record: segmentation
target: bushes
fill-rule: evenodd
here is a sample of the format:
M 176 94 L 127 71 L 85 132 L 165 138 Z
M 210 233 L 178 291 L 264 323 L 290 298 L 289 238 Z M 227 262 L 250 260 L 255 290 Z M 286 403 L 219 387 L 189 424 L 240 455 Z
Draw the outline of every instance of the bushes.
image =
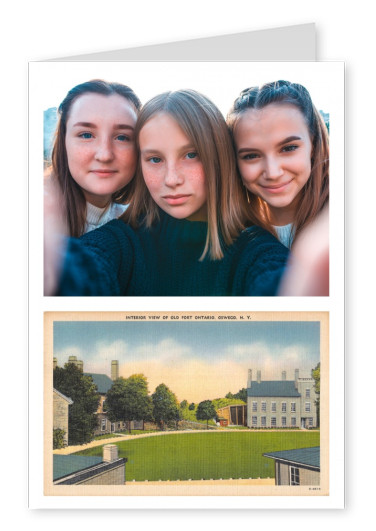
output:
M 53 430 L 53 449 L 59 449 L 64 447 L 65 445 L 64 441 L 65 431 L 59 428 Z

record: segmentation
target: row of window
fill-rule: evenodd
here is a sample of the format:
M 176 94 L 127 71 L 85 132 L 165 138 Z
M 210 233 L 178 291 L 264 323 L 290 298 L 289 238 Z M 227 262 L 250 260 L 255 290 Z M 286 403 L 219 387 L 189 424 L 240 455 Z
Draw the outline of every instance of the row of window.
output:
M 261 427 L 266 427 L 267 425 L 267 420 L 266 416 L 261 416 L 260 419 L 260 423 Z M 270 422 L 270 426 L 273 427 L 277 427 L 277 417 L 271 417 Z M 281 418 L 280 426 L 285 427 L 287 427 L 287 417 L 283 416 Z M 258 425 L 258 417 L 256 416 L 252 416 L 252 427 L 257 427 Z M 296 427 L 297 425 L 297 421 L 296 417 L 291 417 L 290 422 L 290 426 L 292 427 Z M 313 427 L 313 418 L 308 418 L 308 425 L 309 427 Z
M 286 414 L 287 410 L 287 402 L 281 402 L 281 412 Z M 258 410 L 258 402 L 253 400 L 252 405 L 252 412 L 257 412 Z M 277 412 L 277 402 L 271 402 L 270 406 L 271 408 L 271 412 Z M 291 413 L 296 413 L 296 402 L 291 402 L 290 405 L 290 409 Z M 267 410 L 267 405 L 266 401 L 262 401 L 261 404 L 261 412 L 266 412 Z M 311 410 L 311 402 L 305 402 L 305 412 L 310 412 Z

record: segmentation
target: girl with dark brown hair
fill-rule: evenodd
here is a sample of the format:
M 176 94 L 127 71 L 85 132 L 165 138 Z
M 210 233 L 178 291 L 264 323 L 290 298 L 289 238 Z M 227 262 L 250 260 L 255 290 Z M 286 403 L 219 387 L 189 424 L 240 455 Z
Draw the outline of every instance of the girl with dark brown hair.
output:
M 133 179 L 136 167 L 137 157 L 134 140 L 134 130 L 140 105 L 140 101 L 133 91 L 126 85 L 95 79 L 78 85 L 72 88 L 58 108 L 59 119 L 52 154 L 52 178 L 58 185 L 62 196 L 64 214 L 69 235 L 77 237 L 104 224 L 123 213 L 131 196 Z

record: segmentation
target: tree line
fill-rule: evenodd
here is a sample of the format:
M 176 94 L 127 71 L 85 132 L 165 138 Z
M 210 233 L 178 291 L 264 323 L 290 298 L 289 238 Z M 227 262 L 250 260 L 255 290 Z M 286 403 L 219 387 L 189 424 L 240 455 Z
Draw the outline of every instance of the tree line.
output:
M 121 377 L 114 381 L 107 393 L 103 408 L 110 422 L 124 421 L 130 434 L 132 421 L 138 421 L 155 422 L 160 429 L 164 431 L 171 422 L 178 426 L 178 422 L 185 417 L 184 410 L 194 412 L 196 420 L 207 421 L 207 429 L 209 420 L 217 417 L 215 408 L 210 400 L 206 400 L 197 405 L 184 400 L 179 404 L 176 395 L 163 383 L 157 386 L 153 394 L 149 395 L 147 378 L 142 374 L 134 374 L 127 378 Z M 73 404 L 69 406 L 68 415 L 68 445 L 83 444 L 91 441 L 94 436 L 94 432 L 97 427 L 97 413 L 100 400 L 100 395 L 90 375 L 84 375 L 74 363 L 66 363 L 64 367 L 55 367 L 53 377 L 53 387 L 73 400 Z M 60 445 L 62 440 L 61 430 L 54 430 L 54 447 Z
M 224 399 L 205 400 L 197 404 L 184 400 L 179 404 L 176 395 L 163 383 L 157 386 L 153 394 L 149 395 L 147 378 L 142 374 L 135 374 L 127 378 L 121 377 L 114 382 L 107 393 L 103 408 L 111 422 L 125 421 L 130 434 L 132 421 L 145 421 L 155 422 L 162 431 L 171 423 L 175 423 L 176 429 L 180 420 L 185 419 L 206 421 L 207 427 L 210 419 L 217 419 L 216 407 L 230 404 L 234 400 L 247 401 L 246 391 L 244 387 L 235 394 L 228 392 Z M 68 445 L 83 444 L 91 441 L 94 436 L 94 432 L 97 427 L 97 413 L 100 400 L 100 395 L 90 375 L 84 375 L 74 363 L 66 363 L 64 368 L 56 367 L 53 374 L 53 387 L 73 400 L 73 404 L 69 406 L 68 423 Z M 320 362 L 312 371 L 312 375 L 315 380 L 315 390 L 317 394 L 316 404 L 319 422 L 320 398 Z M 63 434 L 55 430 L 54 437 L 54 447 L 62 444 Z

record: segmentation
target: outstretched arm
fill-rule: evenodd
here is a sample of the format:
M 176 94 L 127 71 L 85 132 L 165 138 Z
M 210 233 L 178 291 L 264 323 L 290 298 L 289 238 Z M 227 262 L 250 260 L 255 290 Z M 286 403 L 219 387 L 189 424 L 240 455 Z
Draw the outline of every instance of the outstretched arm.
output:
M 244 278 L 244 284 L 236 290 L 242 295 L 255 296 L 273 296 L 278 295 L 278 289 L 284 273 L 289 254 L 289 250 L 284 246 L 272 235 L 268 232 L 258 227 L 253 226 L 242 233 L 241 238 L 243 242 L 243 247 L 237 270 L 239 278 Z
M 329 212 L 327 207 L 297 238 L 293 245 L 291 256 L 290 264 L 281 284 L 280 295 L 293 296 L 329 296 Z
M 65 254 L 66 250 L 67 235 L 68 233 L 64 217 L 61 194 L 56 183 L 52 179 L 51 177 L 47 177 L 44 182 L 44 295 L 55 295 L 57 291 Z
M 74 238 L 69 238 L 64 260 L 64 264 L 59 282 L 57 295 L 78 296 L 115 296 L 127 294 L 134 269 L 134 256 L 131 233 L 122 221 L 115 220 L 98 229 L 90 232 L 78 239 Z
M 134 249 L 138 246 L 137 235 L 124 222 L 116 220 L 79 238 L 69 238 L 64 219 L 61 194 L 53 180 L 47 179 L 45 185 L 44 210 L 44 295 L 60 295 L 83 296 L 95 295 L 102 296 L 122 295 L 127 293 L 134 269 Z

